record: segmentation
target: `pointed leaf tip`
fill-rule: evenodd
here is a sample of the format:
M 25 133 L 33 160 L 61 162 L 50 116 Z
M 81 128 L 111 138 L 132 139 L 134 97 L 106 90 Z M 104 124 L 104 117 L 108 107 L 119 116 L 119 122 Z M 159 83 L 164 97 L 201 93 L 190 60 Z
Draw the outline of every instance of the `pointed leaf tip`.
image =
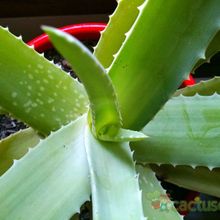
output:
M 117 142 L 128 142 L 126 141 L 133 142 L 140 141 L 146 139 L 148 136 L 141 132 L 131 130 L 120 128 L 117 133 L 117 134 L 113 136 L 105 135 L 100 136 L 99 138 L 104 141 Z
M 90 107 L 89 122 L 91 122 L 92 131 L 95 136 L 98 137 L 104 134 L 112 136 L 116 134 L 118 130 L 121 125 L 121 119 L 116 96 L 111 80 L 107 74 L 104 68 L 88 49 L 80 42 L 76 39 L 70 35 L 54 28 L 44 26 L 43 28 L 49 36 L 49 37 L 56 48 L 69 62 L 80 79 L 84 86 L 87 92 L 90 102 Z

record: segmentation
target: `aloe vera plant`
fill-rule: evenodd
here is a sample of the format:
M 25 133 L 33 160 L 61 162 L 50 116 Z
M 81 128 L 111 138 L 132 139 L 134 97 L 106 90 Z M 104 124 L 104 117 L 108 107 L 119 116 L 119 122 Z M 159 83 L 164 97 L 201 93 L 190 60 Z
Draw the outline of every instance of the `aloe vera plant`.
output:
M 108 25 L 96 47 L 93 55 L 76 39 L 54 28 L 44 26 L 43 30 L 47 33 L 54 46 L 69 62 L 79 78 L 80 82 L 72 78 L 58 67 L 30 48 L 19 38 L 11 34 L 7 28 L 0 28 L 0 111 L 23 121 L 30 127 L 0 141 L 0 219 L 15 220 L 37 219 L 52 220 L 70 219 L 73 215 L 79 213 L 80 207 L 92 197 L 93 220 L 115 220 L 120 219 L 141 220 L 148 219 L 175 220 L 182 219 L 171 202 L 167 212 L 163 212 L 152 205 L 151 199 L 155 194 L 164 195 L 164 191 L 156 177 L 154 171 L 161 175 L 167 176 L 168 181 L 181 185 L 180 179 L 183 186 L 213 194 L 217 188 L 220 173 L 218 171 L 207 173 L 205 168 L 194 170 L 191 183 L 190 176 L 184 178 L 191 167 L 204 166 L 211 170 L 220 166 L 219 158 L 220 152 L 218 144 L 220 131 L 220 98 L 218 94 L 220 86 L 219 78 L 176 91 L 183 80 L 187 78 L 189 73 L 218 50 L 220 11 L 220 0 L 175 1 L 136 0 L 119 0 L 117 9 L 111 17 Z M 158 164 L 181 165 L 188 166 L 175 171 L 157 166 Z M 209 174 L 210 181 L 206 182 Z M 208 189 L 205 183 L 209 184 Z

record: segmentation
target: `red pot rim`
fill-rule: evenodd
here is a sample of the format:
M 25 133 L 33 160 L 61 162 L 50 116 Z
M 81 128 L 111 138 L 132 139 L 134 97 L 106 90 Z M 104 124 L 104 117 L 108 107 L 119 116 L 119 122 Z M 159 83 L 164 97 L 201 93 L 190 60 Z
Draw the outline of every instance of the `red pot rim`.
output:
M 106 26 L 106 23 L 102 23 L 93 22 L 89 23 L 74 24 L 58 28 L 59 29 L 74 36 L 80 40 L 98 40 L 100 36 L 100 32 L 104 30 Z M 34 49 L 39 52 L 43 52 L 53 47 L 47 35 L 48 34 L 43 34 L 26 43 L 30 46 L 34 46 Z M 189 75 L 189 77 L 186 81 L 185 79 L 179 88 L 185 88 L 183 87 L 194 85 L 195 81 L 192 76 L 193 75 Z
M 190 74 L 188 79 L 183 81 L 183 82 L 180 87 L 181 88 L 188 87 L 186 86 L 191 86 L 195 84 L 195 81 L 192 75 Z
M 100 32 L 104 30 L 106 26 L 106 24 L 104 23 L 97 23 L 93 22 L 95 23 L 87 23 L 75 24 L 66 26 L 59 28 L 57 29 L 59 29 L 74 36 L 80 40 L 98 40 L 100 36 Z M 34 46 L 34 49 L 39 52 L 43 52 L 47 50 L 52 48 L 52 44 L 51 44 L 47 34 L 43 34 L 35 38 L 27 43 L 30 46 Z

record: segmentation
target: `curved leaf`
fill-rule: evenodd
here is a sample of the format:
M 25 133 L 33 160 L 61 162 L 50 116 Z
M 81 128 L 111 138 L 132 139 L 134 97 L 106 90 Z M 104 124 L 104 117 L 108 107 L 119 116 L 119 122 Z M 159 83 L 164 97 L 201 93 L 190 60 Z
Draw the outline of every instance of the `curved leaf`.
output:
M 189 86 L 182 89 L 177 90 L 174 95 L 175 96 L 179 96 L 181 94 L 185 96 L 193 96 L 197 94 L 197 93 L 204 96 L 208 96 L 214 94 L 215 92 L 219 94 L 220 94 L 220 77 L 214 77 L 213 79 L 205 81 L 202 81 L 192 86 Z
M 135 167 L 131 153 L 128 144 L 124 143 L 111 143 L 98 141 L 91 133 L 87 126 L 85 134 L 85 144 L 90 171 L 92 195 L 93 213 L 93 220 L 122 220 L 120 219 L 132 220 L 136 219 L 141 220 L 145 220 L 142 209 L 141 194 L 139 189 L 137 176 L 136 175 Z
M 198 167 L 194 169 L 192 167 L 184 166 L 178 166 L 174 167 L 170 165 L 163 165 L 159 166 L 155 165 L 151 165 L 152 169 L 156 172 L 159 177 L 166 181 L 188 189 L 215 196 L 220 198 L 220 190 L 219 186 L 220 184 L 220 169 L 218 168 L 211 171 L 207 168 L 203 167 Z
M 85 151 L 83 145 L 83 129 L 86 123 L 85 116 L 73 122 L 53 133 L 46 139 L 40 142 L 35 148 L 31 150 L 20 160 L 15 162 L 13 166 L 2 176 L 0 178 L 0 219 L 15 220 L 23 219 L 40 220 L 54 220 L 69 219 L 74 213 L 79 212 L 80 205 L 89 199 L 90 193 L 88 166 Z
M 197 95 L 192 97 L 187 97 L 181 96 L 171 99 L 155 117 L 142 131 L 149 137 L 143 141 L 131 143 L 135 152 L 135 159 L 138 161 L 150 163 L 168 164 L 179 165 L 189 165 L 193 167 L 198 166 L 206 166 L 211 169 L 214 167 L 220 167 L 220 153 L 219 149 L 220 133 L 220 95 L 215 94 L 211 96 L 201 96 Z
M 193 69 L 194 69 L 194 70 L 200 66 L 204 63 L 210 60 L 210 58 L 218 52 L 220 51 L 220 30 L 214 37 L 210 43 L 205 53 L 205 59 L 202 59 L 197 62 Z
M 93 133 L 99 137 L 106 134 L 112 136 L 117 132 L 120 126 L 120 116 L 118 108 L 117 103 L 115 92 L 110 79 L 102 66 L 98 61 L 86 47 L 76 39 L 71 36 L 56 29 L 49 27 L 42 28 L 46 31 L 54 45 L 58 50 L 70 63 L 78 75 L 80 79 L 83 83 L 87 92 L 90 102 L 91 111 L 92 119 L 92 127 Z
M 72 120 L 76 119 L 80 115 L 86 112 L 88 102 L 86 94 L 83 88 L 80 84 L 59 68 L 47 60 L 25 44 L 22 40 L 18 39 L 10 33 L 6 30 L 8 29 L 0 28 L 0 100 L 0 106 L 15 117 L 26 123 L 41 133 L 47 135 L 52 130 L 58 129 L 61 125 L 66 124 Z
M 139 174 L 139 181 L 140 187 L 142 191 L 142 202 L 144 209 L 145 216 L 146 216 L 148 220 L 183 220 L 183 217 L 179 215 L 179 214 L 171 201 L 166 193 L 166 192 L 162 187 L 156 177 L 154 173 L 150 168 L 146 166 L 144 167 L 140 165 L 137 165 L 136 168 Z M 166 200 L 165 208 L 161 206 L 161 200 L 167 199 Z M 156 205 L 154 206 L 155 201 L 159 201 L 159 207 Z
M 137 7 L 142 4 L 145 0 L 134 0 L 130 1 L 124 0 L 120 0 L 116 9 L 113 14 L 110 18 L 109 22 L 105 30 L 102 32 L 101 37 L 96 47 L 95 46 L 94 54 L 101 63 L 105 68 L 108 68 L 112 62 L 114 58 L 114 55 L 117 53 L 126 37 L 126 34 L 129 30 L 133 24 L 138 15 L 139 11 Z
M 19 159 L 27 153 L 28 149 L 33 147 L 37 145 L 39 143 L 40 139 L 39 137 L 33 129 L 29 128 L 28 129 L 22 130 L 14 134 L 13 134 L 6 138 L 1 140 L 0 143 L 0 175 L 1 175 L 12 165 L 14 160 L 18 160 Z
M 113 82 L 119 102 L 124 128 L 136 130 L 140 129 L 149 122 L 180 85 L 184 78 L 188 78 L 188 74 L 199 59 L 205 56 L 205 51 L 212 39 L 219 30 L 220 8 L 220 0 L 214 0 L 210 1 L 204 0 L 199 0 L 195 1 L 187 0 L 182 1 L 170 0 L 162 0 L 158 1 L 152 0 L 147 0 L 140 8 L 140 13 L 128 35 L 125 42 L 121 48 L 110 69 L 109 74 Z

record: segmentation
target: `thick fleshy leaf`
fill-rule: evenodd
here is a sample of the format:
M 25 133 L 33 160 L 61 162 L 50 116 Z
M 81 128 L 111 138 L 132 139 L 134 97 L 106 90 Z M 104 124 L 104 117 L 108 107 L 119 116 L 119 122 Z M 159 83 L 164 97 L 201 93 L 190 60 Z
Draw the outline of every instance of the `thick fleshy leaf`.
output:
M 73 216 L 70 220 L 79 220 L 79 215 L 77 214 Z
M 209 59 L 215 54 L 220 51 L 220 31 L 219 31 L 212 40 L 209 45 L 206 51 L 206 58 Z
M 125 41 L 114 61 L 111 66 L 109 73 L 115 87 L 119 102 L 124 127 L 135 130 L 140 129 L 149 122 L 175 91 L 184 79 L 188 78 L 188 74 L 199 59 L 205 56 L 205 51 L 212 39 L 219 30 L 220 8 L 220 0 L 214 0 L 210 1 L 204 0 L 199 0 L 195 1 L 187 0 L 182 1 L 170 0 L 162 0 L 158 1 L 152 0 L 148 0 L 139 8 L 140 12 Z
M 91 179 L 92 198 L 93 210 L 93 220 L 122 220 L 120 219 L 132 220 L 136 219 L 140 220 L 144 220 L 141 198 L 141 193 L 139 189 L 138 180 L 136 174 L 135 167 L 129 145 L 125 143 L 114 143 L 98 141 L 91 133 L 88 126 L 85 133 L 85 144 L 89 166 Z
M 18 160 L 19 159 L 27 153 L 28 149 L 33 147 L 39 143 L 40 139 L 39 137 L 33 129 L 29 128 L 28 129 L 22 130 L 14 134 L 13 134 L 6 138 L 1 140 L 0 143 L 0 175 L 1 175 L 12 165 L 14 160 Z
M 211 171 L 207 168 L 203 167 L 198 167 L 194 169 L 192 167 L 184 166 L 178 166 L 174 167 L 170 165 L 163 165 L 159 166 L 155 165 L 151 165 L 152 169 L 156 172 L 158 176 L 169 182 L 188 189 L 200 192 L 211 195 L 216 196 L 220 198 L 220 169 L 218 168 Z
M 139 174 L 139 181 L 140 187 L 142 191 L 142 202 L 144 210 L 144 213 L 148 220 L 183 220 L 183 217 L 179 215 L 169 197 L 166 193 L 166 192 L 162 187 L 156 177 L 153 171 L 147 166 L 144 167 L 140 165 L 137 165 L 136 168 Z M 165 201 L 167 201 L 163 204 L 161 204 Z M 159 201 L 159 206 L 158 204 Z
M 34 148 L 27 153 L 23 158 L 18 161 L 15 161 L 13 166 L 2 176 L 0 178 L 0 219 L 15 220 L 21 219 L 42 220 L 55 220 L 68 219 L 75 213 L 79 211 L 81 204 L 88 200 L 90 195 L 89 176 L 88 167 L 85 150 L 83 146 L 83 131 L 86 121 L 84 117 L 73 122 L 53 133 L 49 137 L 42 141 Z
M 219 31 L 212 40 L 207 49 L 205 55 L 205 59 L 202 59 L 198 61 L 196 65 L 195 65 L 193 69 L 195 70 L 197 68 L 204 63 L 211 60 L 209 59 L 218 52 L 220 51 L 220 31 Z
M 25 122 L 43 134 L 47 134 L 52 130 L 58 129 L 61 125 L 66 124 L 72 120 L 76 119 L 80 115 L 87 111 L 88 100 L 84 89 L 80 84 L 59 68 L 47 60 L 25 44 L 21 39 L 18 39 L 10 33 L 6 30 L 8 29 L 0 28 L 0 100 L 0 106 L 17 118 Z
M 109 17 L 109 21 L 108 25 L 104 31 L 102 32 L 101 37 L 96 47 L 95 46 L 94 54 L 97 58 L 102 64 L 105 68 L 108 68 L 112 62 L 114 58 L 114 56 L 118 51 L 123 43 L 126 37 L 126 33 L 128 32 L 135 21 L 139 13 L 139 11 L 137 7 L 142 4 L 145 0 L 134 0 L 130 1 L 124 0 L 120 0 L 117 7 L 112 16 Z
M 4 109 L 0 106 L 0 115 L 2 115 L 6 113 Z
M 197 95 L 192 97 L 187 97 L 181 96 L 171 99 L 155 117 L 142 131 L 149 137 L 143 141 L 137 142 L 133 145 L 136 160 L 141 162 L 165 164 L 198 166 L 206 166 L 210 168 L 216 167 L 220 167 L 220 152 L 219 148 L 220 134 L 220 95 L 215 94 L 211 96 L 201 96 Z
M 106 135 L 102 135 L 99 139 L 105 141 L 117 142 L 121 142 L 138 141 L 143 140 L 147 138 L 147 136 L 141 132 L 134 131 L 132 130 L 124 129 L 120 128 L 117 133 L 113 136 Z
M 181 94 L 185 96 L 193 96 L 198 93 L 199 94 L 204 96 L 208 96 L 213 94 L 216 93 L 220 94 L 220 77 L 214 77 L 213 79 L 205 81 L 202 81 L 192 86 L 189 86 L 182 89 L 177 90 L 174 95 L 175 96 L 179 96 Z
M 68 34 L 60 31 L 54 28 L 48 27 L 42 28 L 46 31 L 54 45 L 57 49 L 69 62 L 74 70 L 78 75 L 84 86 L 87 92 L 90 102 L 91 113 L 92 119 L 92 129 L 94 133 L 97 137 L 104 135 L 114 136 L 117 132 L 120 126 L 121 121 L 117 103 L 117 101 L 113 86 L 109 77 L 106 73 L 104 68 L 86 47 L 76 39 Z

